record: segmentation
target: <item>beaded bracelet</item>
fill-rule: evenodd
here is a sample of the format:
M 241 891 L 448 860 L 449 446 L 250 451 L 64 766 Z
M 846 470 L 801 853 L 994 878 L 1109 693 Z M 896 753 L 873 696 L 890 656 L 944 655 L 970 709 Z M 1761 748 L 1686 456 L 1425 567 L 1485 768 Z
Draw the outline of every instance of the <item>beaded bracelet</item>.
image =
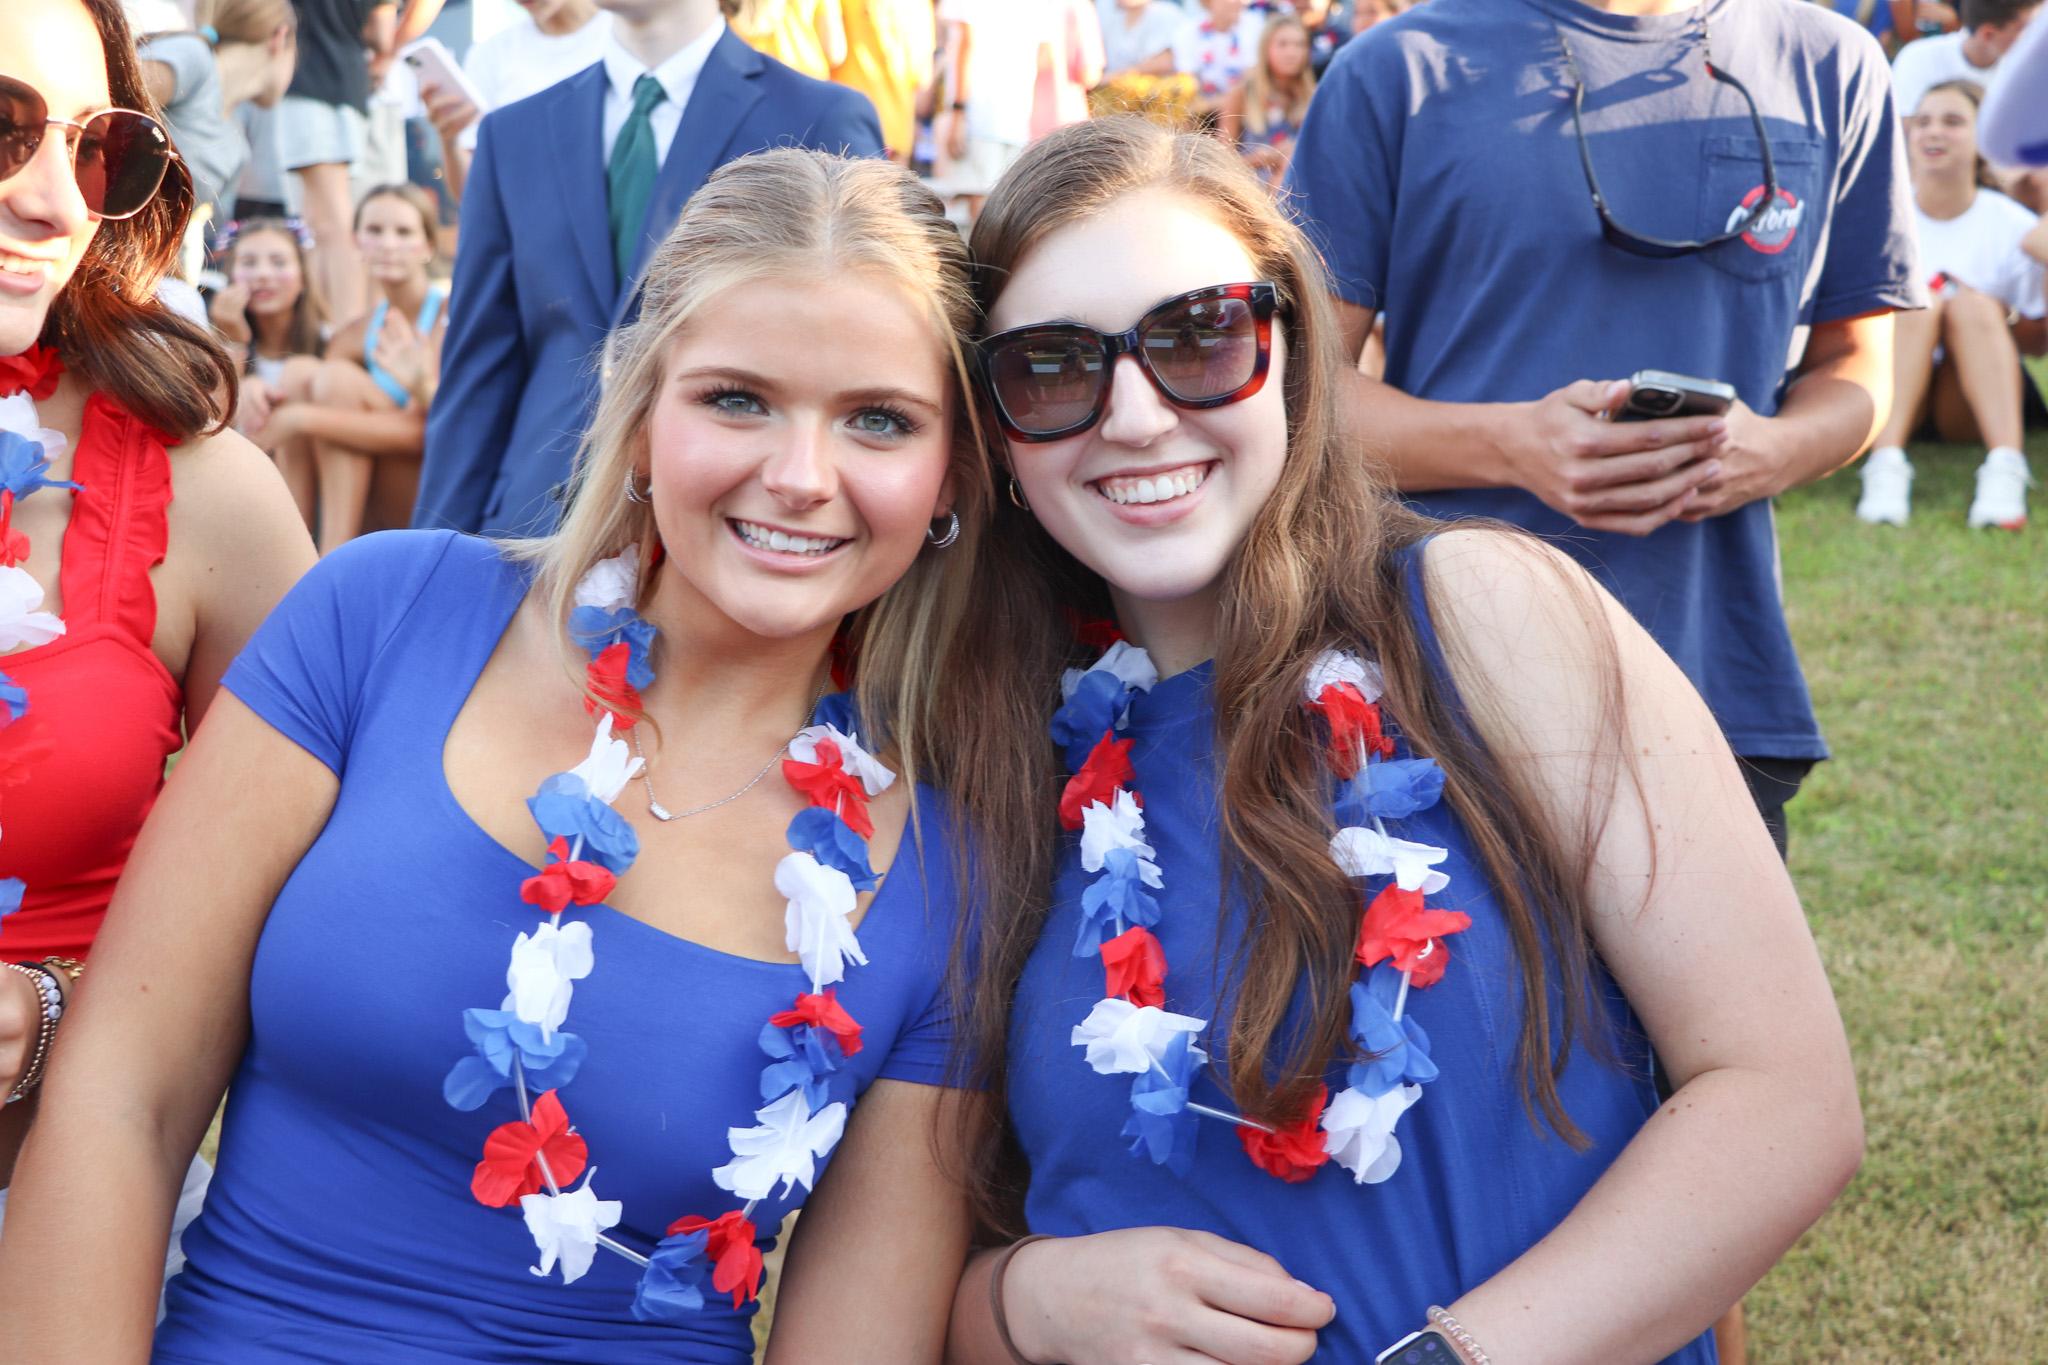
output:
M 1445 1310 L 1439 1306 L 1432 1305 L 1427 1312 L 1427 1319 L 1431 1325 L 1450 1338 L 1468 1365 L 1492 1365 L 1490 1358 L 1465 1328 Z
M 27 977 L 36 987 L 41 1003 L 41 1015 L 36 1044 L 32 1058 L 4 1103 L 11 1104 L 26 1097 L 40 1082 L 55 1029 L 64 1011 L 63 995 L 52 973 L 37 967 L 9 962 L 0 964 Z

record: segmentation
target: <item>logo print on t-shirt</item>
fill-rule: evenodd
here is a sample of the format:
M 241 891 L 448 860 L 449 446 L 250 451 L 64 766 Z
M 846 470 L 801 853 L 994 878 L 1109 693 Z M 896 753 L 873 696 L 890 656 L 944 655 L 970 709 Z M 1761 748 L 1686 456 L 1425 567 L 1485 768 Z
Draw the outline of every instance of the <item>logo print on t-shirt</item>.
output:
M 1742 240 L 1759 252 L 1766 254 L 1779 254 L 1791 244 L 1803 219 L 1804 208 L 1790 192 L 1780 187 L 1775 202 L 1756 224 L 1742 234 Z M 1751 190 L 1729 216 L 1724 231 L 1732 231 L 1743 222 L 1763 196 L 1765 186 L 1759 185 Z

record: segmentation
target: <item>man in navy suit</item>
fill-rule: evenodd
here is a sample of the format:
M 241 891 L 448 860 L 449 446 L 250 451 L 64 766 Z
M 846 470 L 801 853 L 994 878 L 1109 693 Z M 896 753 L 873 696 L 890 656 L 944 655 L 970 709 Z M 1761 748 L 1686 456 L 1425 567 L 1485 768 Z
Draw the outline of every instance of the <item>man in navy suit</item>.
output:
M 430 414 L 415 526 L 501 534 L 544 533 L 552 528 L 562 509 L 552 491 L 565 481 L 597 395 L 596 357 L 609 330 L 634 317 L 645 265 L 691 195 L 717 165 L 755 151 L 789 144 L 860 155 L 882 155 L 885 145 L 873 106 L 858 92 L 805 77 L 755 51 L 726 29 L 717 0 L 601 0 L 613 27 L 603 61 L 536 95 L 485 117 L 462 204 L 462 231 L 438 391 Z

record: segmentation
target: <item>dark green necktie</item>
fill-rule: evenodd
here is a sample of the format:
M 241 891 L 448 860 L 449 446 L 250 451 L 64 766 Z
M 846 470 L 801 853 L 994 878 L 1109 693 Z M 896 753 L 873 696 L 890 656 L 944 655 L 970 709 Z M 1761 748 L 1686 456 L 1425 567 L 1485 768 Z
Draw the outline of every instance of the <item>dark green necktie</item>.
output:
M 651 74 L 642 74 L 633 85 L 634 107 L 618 133 L 608 166 L 609 221 L 619 282 L 626 283 L 658 173 L 656 144 L 650 118 L 651 110 L 667 98 L 663 85 Z

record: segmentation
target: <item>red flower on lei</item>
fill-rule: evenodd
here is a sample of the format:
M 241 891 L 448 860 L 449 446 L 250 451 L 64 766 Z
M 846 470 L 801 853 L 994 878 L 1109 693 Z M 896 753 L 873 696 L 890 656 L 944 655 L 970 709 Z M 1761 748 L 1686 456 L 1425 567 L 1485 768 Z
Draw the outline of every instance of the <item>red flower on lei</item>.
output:
M 1113 731 L 1105 731 L 1080 769 L 1075 772 L 1064 788 L 1059 802 L 1059 813 L 1063 826 L 1069 830 L 1080 830 L 1084 823 L 1082 812 L 1092 803 L 1111 805 L 1117 788 L 1130 788 L 1134 778 L 1134 772 L 1129 755 L 1135 741 L 1115 739 Z
M 1270 1174 L 1290 1183 L 1308 1180 L 1329 1158 L 1319 1124 L 1328 1099 L 1327 1086 L 1319 1086 L 1316 1097 L 1307 1115 L 1295 1123 L 1271 1132 L 1246 1124 L 1236 1130 L 1247 1154 L 1255 1164 Z
M 755 1243 L 756 1227 L 738 1211 L 730 1211 L 713 1221 L 694 1215 L 682 1217 L 668 1227 L 667 1234 L 672 1236 L 709 1228 L 705 1252 L 713 1267 L 712 1283 L 715 1291 L 731 1294 L 735 1309 L 757 1297 L 763 1273 L 763 1259 Z
M 606 647 L 587 666 L 586 675 L 589 687 L 595 698 L 585 697 L 583 706 L 587 714 L 596 715 L 601 709 L 612 712 L 615 730 L 630 730 L 635 723 L 635 714 L 642 708 L 639 693 L 626 680 L 630 659 L 630 648 L 626 642 L 620 641 Z
M 793 1009 L 771 1015 L 769 1023 L 780 1028 L 808 1025 L 828 1031 L 837 1037 L 842 1054 L 849 1057 L 860 1051 L 862 1028 L 836 1000 L 836 993 L 829 989 L 821 994 L 804 994 L 797 997 Z
M 1425 908 L 1422 891 L 1406 891 L 1391 885 L 1377 895 L 1363 917 L 1356 957 L 1367 968 L 1391 956 L 1398 970 L 1413 973 L 1410 984 L 1419 988 L 1435 984 L 1444 974 L 1448 955 L 1441 937 L 1470 927 L 1471 919 L 1465 913 Z
M 1105 996 L 1122 997 L 1139 1007 L 1164 1005 L 1163 983 L 1169 966 L 1160 942 L 1146 927 L 1135 926 L 1102 943 L 1100 949 L 1106 975 Z
M 1327 762 L 1336 778 L 1347 779 L 1355 776 L 1367 753 L 1377 752 L 1382 758 L 1391 758 L 1396 750 L 1393 740 L 1382 733 L 1380 707 L 1366 700 L 1354 683 L 1343 682 L 1327 685 L 1309 708 L 1324 716 L 1331 728 Z
M 471 1190 L 480 1203 L 493 1208 L 512 1204 L 525 1195 L 538 1193 L 547 1185 L 536 1158 L 544 1156 L 557 1185 L 566 1187 L 582 1173 L 588 1158 L 586 1141 L 569 1130 L 567 1115 L 552 1089 L 533 1102 L 531 1122 L 515 1120 L 497 1127 L 486 1140 L 483 1160 L 476 1166 Z
M 560 914 L 568 904 L 588 905 L 601 903 L 616 886 L 616 876 L 602 865 L 568 858 L 569 847 L 566 838 L 558 837 L 549 845 L 548 853 L 554 859 L 536 876 L 521 883 L 521 899 L 551 914 Z
M 1070 606 L 1064 609 L 1075 640 L 1081 644 L 1100 651 L 1106 651 L 1116 643 L 1124 641 L 1128 638 L 1114 622 L 1106 620 L 1086 618 Z
M 0 397 L 10 396 L 17 392 L 26 391 L 32 400 L 40 402 L 53 394 L 65 367 L 55 350 L 32 344 L 27 350 L 12 356 L 0 356 Z
M 827 737 L 815 741 L 816 762 L 808 763 L 792 758 L 782 760 L 785 779 L 808 798 L 810 805 L 834 811 L 862 839 L 872 838 L 875 830 L 868 812 L 866 791 L 859 777 L 846 771 L 839 746 Z

